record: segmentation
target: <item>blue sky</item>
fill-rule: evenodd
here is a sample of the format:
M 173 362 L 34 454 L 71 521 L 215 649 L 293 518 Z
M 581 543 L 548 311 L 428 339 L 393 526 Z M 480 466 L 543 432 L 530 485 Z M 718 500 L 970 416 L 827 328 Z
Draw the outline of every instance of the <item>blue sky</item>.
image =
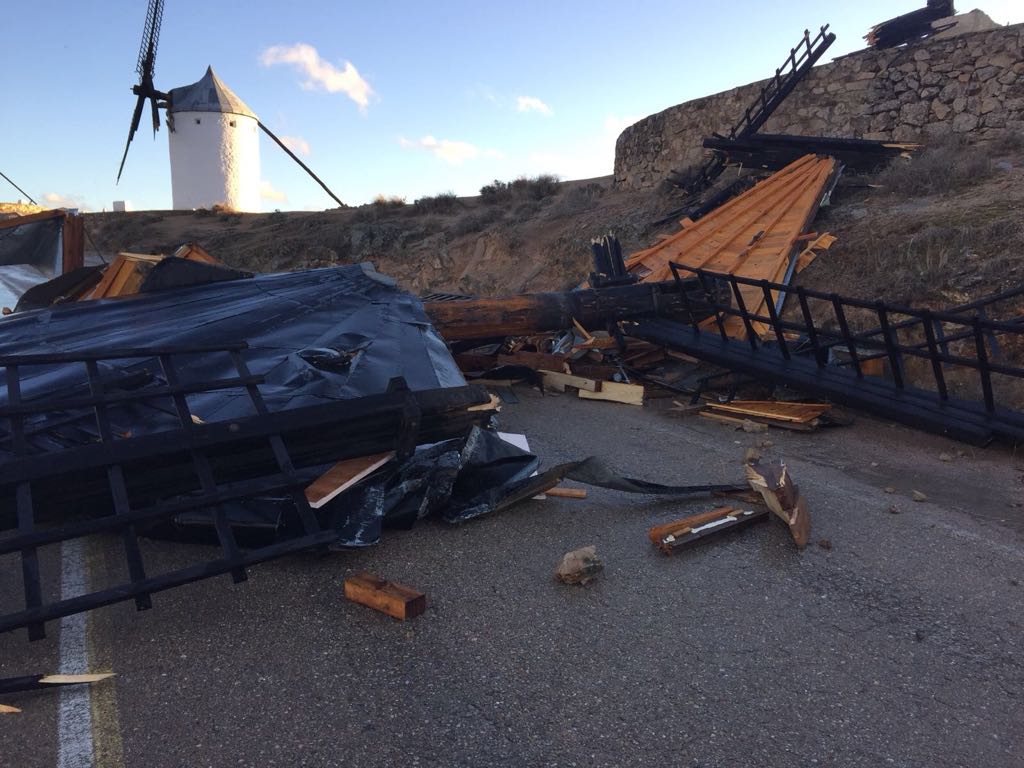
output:
M 473 195 L 487 181 L 546 172 L 581 179 L 611 173 L 615 137 L 630 122 L 675 104 L 765 77 L 779 64 L 803 30 L 830 23 L 838 38 L 826 59 L 864 47 L 862 37 L 874 23 L 924 5 L 923 0 L 836 2 L 735 0 L 729 4 L 701 1 L 519 0 L 514 3 L 462 2 L 224 2 L 167 0 L 154 80 L 162 91 L 196 81 L 209 64 L 277 135 L 290 137 L 308 164 L 349 204 L 361 204 L 380 194 L 414 198 L 447 190 Z M 119 187 L 114 182 L 134 102 L 135 67 L 146 1 L 88 0 L 83 2 L 18 3 L 5 9 L 0 58 L 6 88 L 0 132 L 0 169 L 38 200 L 108 210 L 113 199 L 127 199 L 135 209 L 170 208 L 171 196 L 166 126 L 153 139 L 145 121 L 132 146 Z M 332 200 L 267 138 L 260 138 L 266 211 L 331 208 Z M 981 7 L 1000 24 L 1024 22 L 1024 1 L 994 0 Z M 20 196 L 0 178 L 0 201 Z

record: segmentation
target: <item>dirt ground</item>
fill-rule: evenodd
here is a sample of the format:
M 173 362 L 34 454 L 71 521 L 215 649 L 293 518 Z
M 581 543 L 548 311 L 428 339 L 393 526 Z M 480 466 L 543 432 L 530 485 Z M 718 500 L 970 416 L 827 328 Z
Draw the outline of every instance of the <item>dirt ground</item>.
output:
M 157 595 L 149 613 L 125 603 L 92 613 L 86 628 L 89 667 L 118 673 L 86 694 L 87 727 L 82 730 L 54 692 L 4 698 L 25 712 L 0 718 L 2 764 L 30 768 L 55 764 L 86 745 L 103 766 L 650 766 L 1020 766 L 1024 760 L 1024 668 L 1020 617 L 1024 608 L 1024 465 L 1006 448 L 976 449 L 860 416 L 852 427 L 807 434 L 778 431 L 752 436 L 697 418 L 672 418 L 658 411 L 518 389 L 520 403 L 504 407 L 501 428 L 525 433 L 546 466 L 596 453 L 630 476 L 663 482 L 729 482 L 739 478 L 742 451 L 768 438 L 765 456 L 785 459 L 813 511 L 812 545 L 798 553 L 783 526 L 774 520 L 665 557 L 645 537 L 648 527 L 709 508 L 711 499 L 668 500 L 590 488 L 587 500 L 537 500 L 454 528 L 435 522 L 387 535 L 379 547 L 325 556 L 298 556 L 253 568 L 248 583 L 235 587 L 224 577 Z M 341 579 L 365 569 L 426 591 L 427 614 L 405 624 L 344 600 Z M 52 670 L 61 652 L 61 635 L 53 626 L 48 640 L 30 644 L 22 633 L 0 636 L 0 676 Z M 552 573 L 564 552 L 593 543 L 606 564 L 601 578 L 585 587 L 558 585 Z M 196 549 L 177 543 L 153 542 L 145 546 L 149 562 L 181 566 Z M 89 573 L 107 573 L 117 560 L 118 542 L 99 540 L 86 553 Z M 17 583 L 16 563 L 0 560 L 1 584 Z M 911 501 L 912 490 L 926 492 L 928 502 Z
M 562 183 L 543 199 L 525 197 L 489 203 L 480 197 L 398 204 L 385 201 L 360 207 L 325 211 L 246 214 L 204 210 L 90 214 L 86 225 L 97 248 L 109 255 L 121 250 L 165 254 L 186 241 L 196 241 L 231 265 L 255 271 L 278 271 L 370 260 L 415 293 L 438 291 L 485 295 L 568 289 L 585 279 L 591 268 L 590 240 L 611 231 L 619 237 L 627 254 L 650 245 L 661 234 L 677 231 L 677 223 L 652 224 L 685 202 L 667 188 L 640 192 L 612 189 L 610 177 Z M 837 235 L 839 240 L 796 279 L 796 283 L 849 295 L 943 308 L 1018 284 L 1024 276 L 1024 147 L 1007 144 L 966 148 L 936 145 L 876 176 L 846 174 L 814 226 Z

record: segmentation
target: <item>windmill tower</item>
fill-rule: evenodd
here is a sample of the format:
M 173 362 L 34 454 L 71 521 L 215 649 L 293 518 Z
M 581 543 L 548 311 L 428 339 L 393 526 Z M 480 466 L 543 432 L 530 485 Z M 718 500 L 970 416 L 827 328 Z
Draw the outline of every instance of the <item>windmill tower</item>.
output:
M 173 89 L 168 93 L 157 90 L 154 84 L 155 63 L 165 0 L 149 0 L 136 69 L 140 82 L 131 88 L 137 99 L 117 176 L 120 181 L 131 142 L 140 125 L 145 103 L 149 99 L 154 138 L 160 126 L 159 109 L 165 109 L 171 135 L 169 143 L 172 177 L 172 199 L 174 209 L 208 208 L 219 203 L 242 212 L 260 211 L 260 173 L 258 132 L 262 131 L 312 177 L 340 207 L 345 205 L 311 169 L 296 156 L 272 131 L 259 121 L 254 112 L 218 78 L 210 66 L 199 82 Z
M 218 203 L 240 212 L 260 211 L 260 195 L 259 122 L 253 111 L 217 77 L 209 66 L 204 76 L 197 83 L 173 89 L 168 93 L 167 122 L 170 131 L 169 142 L 173 209 L 209 208 Z

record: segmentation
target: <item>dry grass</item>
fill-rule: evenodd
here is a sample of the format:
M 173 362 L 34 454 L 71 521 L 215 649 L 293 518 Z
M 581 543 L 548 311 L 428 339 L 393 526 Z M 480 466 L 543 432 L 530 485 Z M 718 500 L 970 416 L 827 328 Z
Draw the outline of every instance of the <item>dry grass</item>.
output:
M 912 155 L 910 159 L 898 158 L 876 176 L 876 181 L 887 193 L 903 196 L 924 196 L 958 191 L 987 179 L 994 170 L 993 155 L 996 150 L 995 146 L 982 144 L 972 145 L 950 140 L 928 146 Z

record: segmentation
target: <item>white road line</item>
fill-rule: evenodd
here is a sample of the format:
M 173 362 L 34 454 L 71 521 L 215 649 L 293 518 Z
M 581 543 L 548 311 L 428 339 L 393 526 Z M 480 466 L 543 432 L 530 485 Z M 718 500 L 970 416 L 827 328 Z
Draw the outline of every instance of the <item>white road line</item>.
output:
M 58 733 L 58 768 L 90 768 L 94 765 L 93 748 L 90 686 L 63 686 L 60 691 Z M 59 637 L 60 671 L 67 674 L 81 674 L 89 671 L 86 638 L 86 613 L 80 613 L 65 617 L 61 620 Z M 78 538 L 62 542 L 61 596 L 65 599 L 83 594 L 88 588 L 84 542 Z

